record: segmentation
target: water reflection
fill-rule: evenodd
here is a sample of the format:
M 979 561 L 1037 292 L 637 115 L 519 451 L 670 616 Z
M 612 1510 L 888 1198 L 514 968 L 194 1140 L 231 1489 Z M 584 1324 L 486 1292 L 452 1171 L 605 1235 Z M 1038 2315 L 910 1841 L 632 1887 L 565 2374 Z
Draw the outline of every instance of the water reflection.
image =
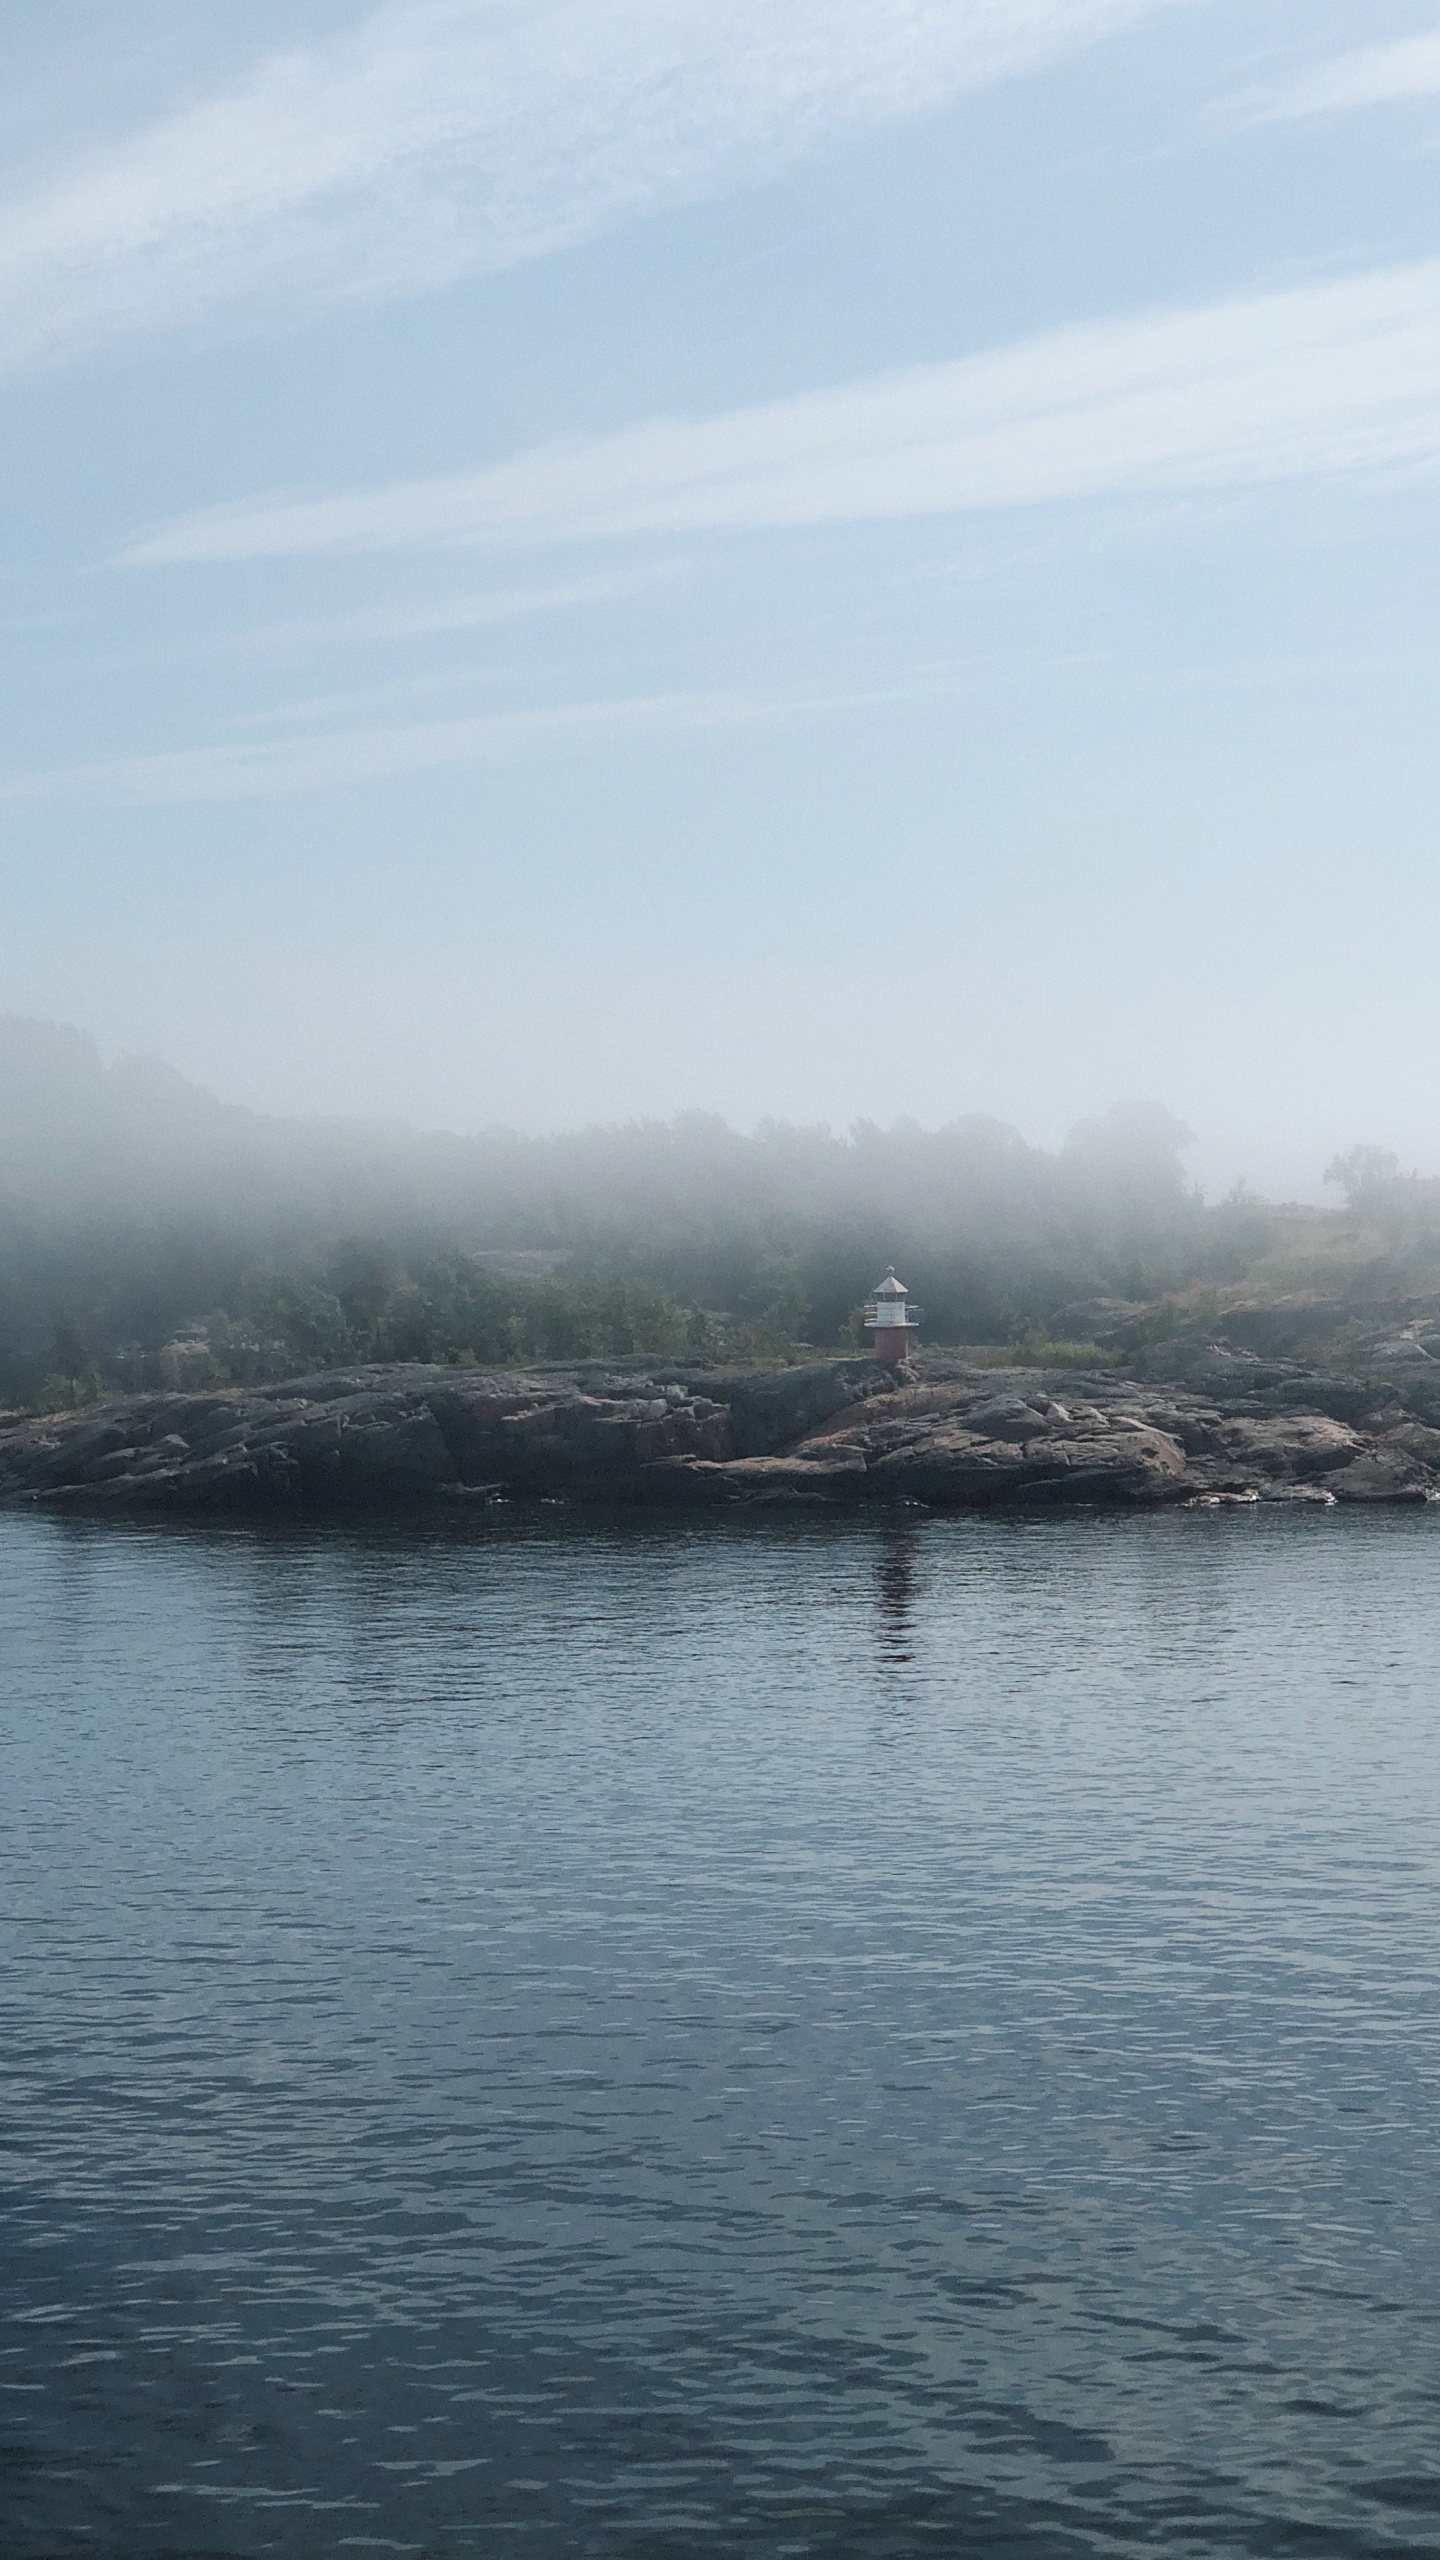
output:
M 876 1597 L 879 1636 L 878 1651 L 881 1665 L 896 1668 L 911 1664 L 915 1658 L 914 1619 L 916 1592 L 916 1573 L 913 1537 L 906 1535 L 888 1542 L 881 1552 L 876 1566 Z

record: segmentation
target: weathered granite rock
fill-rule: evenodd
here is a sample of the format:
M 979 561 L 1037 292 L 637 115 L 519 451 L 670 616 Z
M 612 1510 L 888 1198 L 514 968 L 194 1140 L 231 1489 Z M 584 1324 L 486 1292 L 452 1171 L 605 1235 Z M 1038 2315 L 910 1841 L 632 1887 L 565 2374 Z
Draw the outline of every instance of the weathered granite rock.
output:
M 1134 1501 L 1167 1500 L 1186 1487 L 1184 1453 L 1172 1436 L 1136 1413 L 1106 1414 L 1090 1403 L 1063 1404 L 1036 1382 L 1027 1395 L 901 1384 L 884 1403 L 873 1403 L 797 1445 L 792 1458 L 813 1465 L 841 1448 L 862 1458 L 867 1493 L 929 1503 L 972 1505 L 1003 1501 L 1101 1498 Z
M 1425 1503 L 1436 1498 L 1435 1479 L 1431 1472 L 1402 1454 L 1393 1455 L 1383 1448 L 1363 1451 L 1347 1466 L 1326 1479 L 1328 1488 L 1341 1503 Z
M 1391 1385 L 1337 1415 L 1319 1377 L 1316 1404 L 1306 1410 L 1297 1372 L 1259 1389 L 1250 1369 L 1241 1395 L 1093 1375 L 969 1369 L 953 1358 L 933 1377 L 853 1359 L 754 1374 L 638 1360 L 523 1373 L 396 1368 L 345 1371 L 253 1389 L 170 1391 L 121 1399 L 80 1414 L 0 1421 L 0 1499 L 183 1511 L 373 1505 L 494 1497 L 697 1506 L 890 1500 L 954 1507 L 1055 1503 L 1410 1502 L 1440 1498 L 1440 1433 Z
M 1327 1416 L 1297 1413 L 1278 1418 L 1200 1416 L 1180 1419 L 1179 1427 L 1190 1469 L 1204 1484 L 1220 1489 L 1272 1480 L 1299 1482 L 1350 1466 L 1364 1445 L 1354 1429 Z

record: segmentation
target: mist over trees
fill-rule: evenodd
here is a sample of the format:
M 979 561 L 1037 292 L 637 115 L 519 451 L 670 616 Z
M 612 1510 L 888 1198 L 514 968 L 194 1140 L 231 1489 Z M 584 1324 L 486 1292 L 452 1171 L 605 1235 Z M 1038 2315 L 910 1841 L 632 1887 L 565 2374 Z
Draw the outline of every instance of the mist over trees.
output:
M 1099 1301 L 1150 1305 L 1178 1292 L 1235 1282 L 1273 1247 L 1279 1213 L 1243 1194 L 1208 1207 L 1183 1171 L 1189 1131 L 1158 1106 L 1132 1103 L 1075 1129 L 1059 1151 L 1036 1149 L 998 1120 L 969 1116 L 937 1131 L 861 1124 L 844 1134 L 772 1123 L 747 1136 L 706 1114 L 535 1139 L 496 1129 L 467 1139 L 388 1126 L 274 1119 L 220 1103 L 154 1059 L 104 1066 L 90 1041 L 62 1026 L 0 1018 L 0 1398 L 81 1397 L 106 1382 L 158 1383 L 191 1346 L 226 1377 L 368 1359 L 507 1361 L 665 1351 L 712 1357 L 784 1356 L 796 1344 L 853 1345 L 860 1304 L 892 1261 L 925 1307 L 927 1340 L 984 1343 L 1090 1339 Z M 1440 1184 L 1408 1186 L 1378 1149 L 1358 1149 L 1334 1170 L 1355 1213 L 1382 1214 L 1402 1191 L 1406 1217 L 1440 1223 Z

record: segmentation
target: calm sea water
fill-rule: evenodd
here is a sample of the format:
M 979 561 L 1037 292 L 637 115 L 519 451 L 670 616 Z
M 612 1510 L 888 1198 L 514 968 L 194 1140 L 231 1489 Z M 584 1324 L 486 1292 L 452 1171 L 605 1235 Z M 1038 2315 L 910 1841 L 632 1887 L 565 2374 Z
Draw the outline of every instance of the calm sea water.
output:
M 4 1863 L 0 2548 L 7 2560 L 240 2554 L 808 2555 L 1437 2554 L 1440 2544 L 1440 1516 L 1239 1516 L 583 1529 L 563 1515 L 426 1533 L 176 1531 L 0 1519 L 0 1842 Z

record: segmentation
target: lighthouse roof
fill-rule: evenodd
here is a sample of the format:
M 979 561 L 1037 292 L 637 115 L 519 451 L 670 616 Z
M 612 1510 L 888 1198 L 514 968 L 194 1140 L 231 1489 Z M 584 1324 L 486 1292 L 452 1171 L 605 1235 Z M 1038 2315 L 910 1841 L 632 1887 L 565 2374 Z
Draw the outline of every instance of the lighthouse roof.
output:
M 885 1279 L 878 1286 L 875 1292 L 876 1298 L 893 1298 L 904 1297 L 908 1295 L 907 1287 L 897 1279 L 893 1265 L 888 1271 Z

